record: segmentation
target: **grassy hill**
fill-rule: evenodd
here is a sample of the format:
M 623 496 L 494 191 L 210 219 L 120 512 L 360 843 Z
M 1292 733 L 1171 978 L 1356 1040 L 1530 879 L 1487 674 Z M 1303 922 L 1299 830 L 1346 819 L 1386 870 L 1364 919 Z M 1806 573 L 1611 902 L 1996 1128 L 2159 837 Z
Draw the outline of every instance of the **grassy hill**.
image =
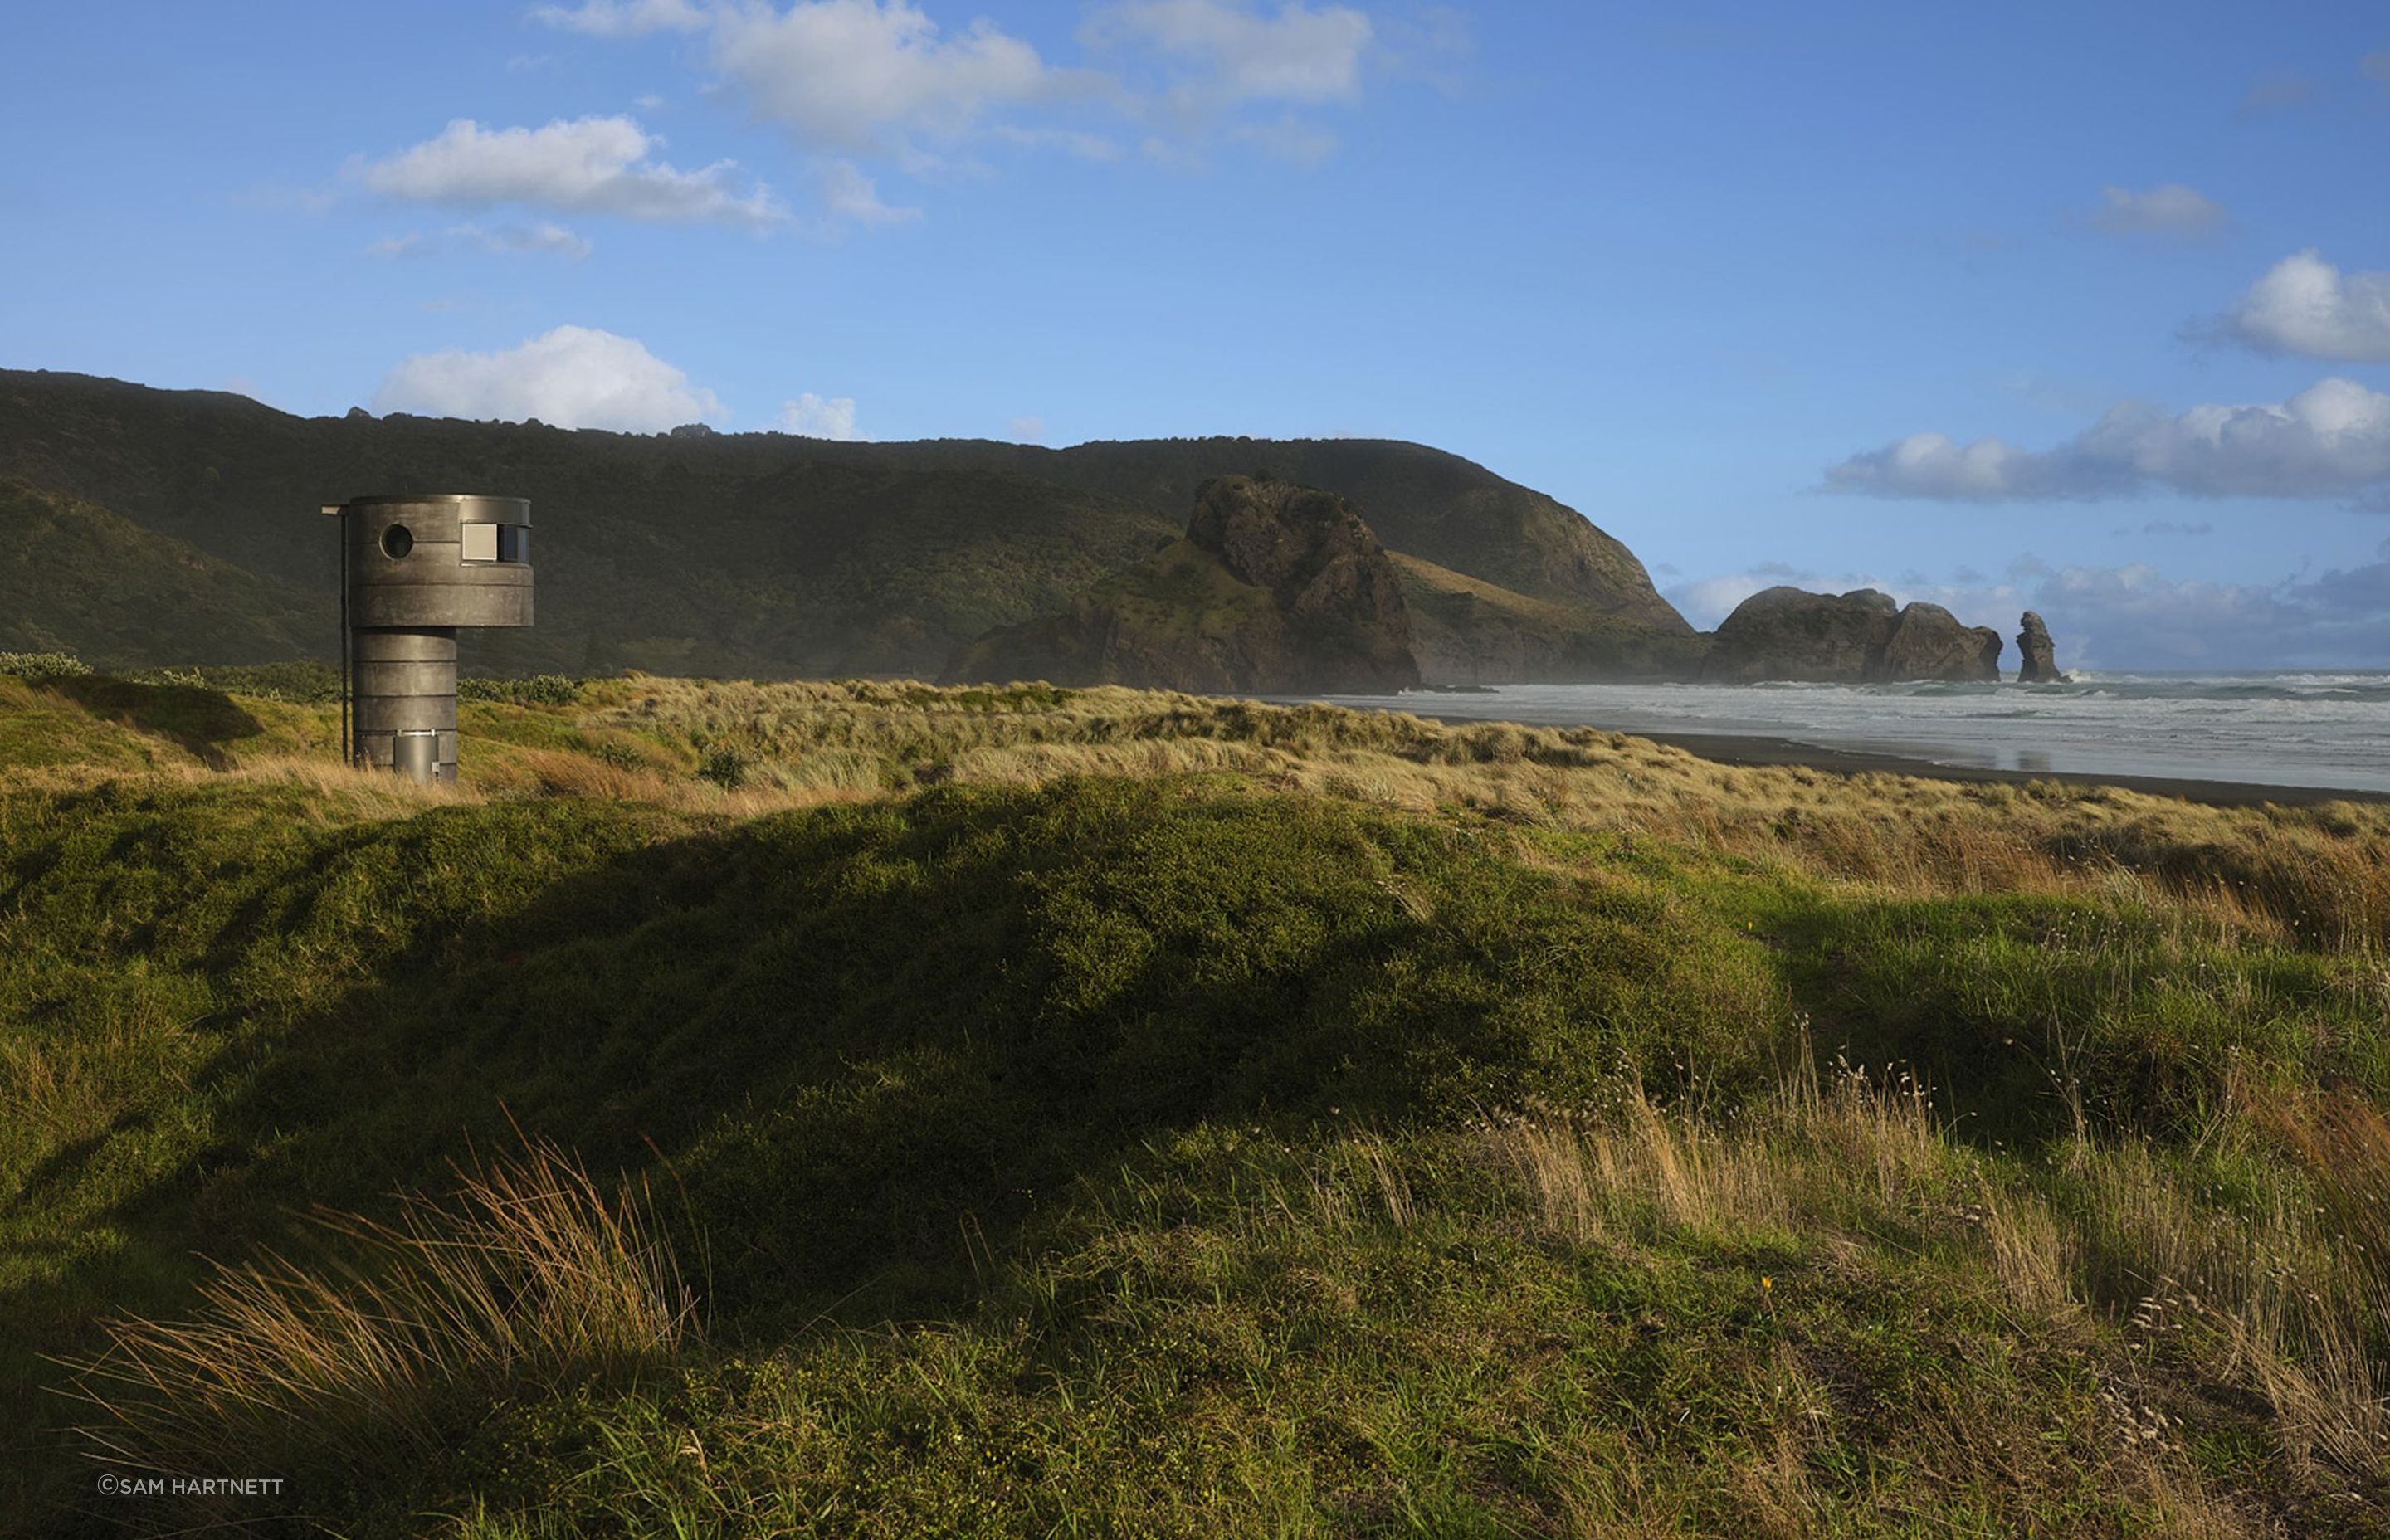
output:
M 1200 483 L 1214 475 L 1266 472 L 1277 480 L 1333 491 L 1358 503 L 1371 528 L 1389 547 L 1534 598 L 1590 610 L 1623 624 L 1644 626 L 1664 635 L 1689 635 L 1692 628 L 1653 590 L 1645 568 L 1625 545 L 1548 495 L 1508 482 L 1458 456 L 1410 443 L 1355 439 L 1291 442 L 1217 438 L 1086 444 L 1067 450 L 1012 450 L 1044 478 L 1134 500 L 1161 511 L 1185 509 Z
M 335 595 L 307 593 L 205 554 L 185 542 L 148 531 L 96 506 L 45 494 L 19 482 L 0 481 L 0 544 L 10 553 L 0 568 L 0 651 L 72 651 L 103 667 L 135 667 L 166 657 L 204 664 L 292 660 L 339 643 Z
M 1394 554 L 1412 626 L 1414 650 L 1428 679 L 1440 684 L 1490 684 L 1574 681 L 1608 677 L 1690 677 L 1696 674 L 1708 640 L 1701 634 L 1658 626 L 1573 598 L 1536 598 L 1408 555 Z
M 328 708 L 192 684 L 61 677 L 0 690 L 0 1424 L 12 1431 L 0 1525 L 55 1534 L 296 1516 L 344 1534 L 1127 1533 L 2256 1535 L 2390 1534 L 2384 1405 L 2390 1179 L 2390 815 L 2376 807 L 2210 809 L 2114 791 L 1728 769 L 1632 738 L 1134 693 L 620 680 L 526 687 L 466 704 L 466 786 L 421 789 L 333 764 Z M 104 1496 L 91 1453 L 112 1444 L 147 1468 L 283 1478 L 274 1500 Z
M 1053 610 L 1181 530 L 1201 481 L 1259 469 L 1354 496 L 1388 545 L 1533 597 L 1564 603 L 1663 636 L 1690 634 L 1628 551 L 1572 510 L 1453 456 L 1407 443 L 1214 439 L 1092 444 L 1062 451 L 975 442 L 840 444 L 775 434 L 646 436 L 405 417 L 301 419 L 223 392 L 164 391 L 71 374 L 0 370 L 0 477 L 105 509 L 177 550 L 186 546 L 299 594 L 331 595 L 337 557 L 317 507 L 365 492 L 490 490 L 532 499 L 542 587 L 537 628 L 475 638 L 467 665 L 502 672 L 645 670 L 729 675 L 934 674 L 959 642 Z M 187 662 L 202 651 L 197 621 L 168 645 L 125 661 L 153 665 Z M 115 642 L 99 629 L 66 629 L 58 642 L 99 655 Z M 337 642 L 328 630 L 302 641 L 325 656 Z M 150 623 L 173 628 L 180 612 L 167 610 Z

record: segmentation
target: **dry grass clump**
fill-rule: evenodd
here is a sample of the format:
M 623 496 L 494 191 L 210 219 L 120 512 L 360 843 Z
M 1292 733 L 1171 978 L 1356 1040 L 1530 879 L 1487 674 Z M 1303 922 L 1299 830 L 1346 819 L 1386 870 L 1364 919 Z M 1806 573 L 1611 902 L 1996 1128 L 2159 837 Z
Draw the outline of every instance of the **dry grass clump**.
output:
M 221 1268 L 199 1288 L 202 1306 L 187 1322 L 123 1319 L 109 1324 L 109 1350 L 75 1368 L 75 1392 L 100 1414 L 83 1432 L 102 1461 L 150 1470 L 392 1471 L 438 1452 L 466 1418 L 502 1397 L 555 1392 L 584 1378 L 615 1374 L 672 1354 L 693 1327 L 694 1303 L 643 1197 L 628 1191 L 610 1201 L 574 1159 L 549 1142 L 532 1140 L 521 1154 L 466 1171 L 452 1204 L 407 1197 L 392 1223 L 332 1212 L 317 1216 L 338 1253 L 309 1266 L 270 1252 L 260 1262 Z
M 2252 1244 L 2266 1264 L 2250 1297 L 2235 1314 L 2233 1345 L 2246 1358 L 2253 1379 L 2275 1407 L 2294 1457 L 2364 1482 L 2390 1479 L 2390 1119 L 2346 1093 L 2324 1092 L 2260 1108 L 2259 1119 L 2299 1161 L 2319 1204 L 2280 1207 L 2268 1224 L 2254 1227 Z M 2283 1262 L 2303 1234 L 2317 1253 L 2304 1268 Z
M 583 754 L 558 751 L 526 750 L 512 755 L 490 780 L 493 789 L 539 796 L 572 796 L 615 800 L 652 801 L 674 806 L 681 786 L 649 768 L 623 765 Z
M 386 771 L 345 765 L 333 759 L 273 754 L 244 760 L 220 774 L 191 765 L 178 769 L 172 778 L 187 785 L 246 783 L 299 789 L 321 804 L 319 820 L 326 823 L 343 822 L 383 816 L 405 816 L 430 807 L 478 804 L 486 800 L 487 789 L 469 782 L 418 784 Z
M 238 787 L 293 789 L 302 794 L 302 820 L 312 827 L 328 828 L 407 817 L 430 808 L 481 804 L 505 788 L 483 781 L 419 785 L 386 771 L 346 766 L 334 756 L 312 757 L 276 754 L 237 760 L 219 769 L 190 762 L 154 763 L 135 773 L 100 764 L 58 764 L 0 771 L 0 795 L 54 802 L 123 784 L 209 790 Z
M 1963 1158 L 1941 1137 L 1927 1088 L 1910 1077 L 1843 1064 L 1822 1073 L 1805 1065 L 1782 1080 L 1776 1093 L 1731 1123 L 1719 1123 L 1690 1109 L 1663 1110 L 1638 1085 L 1629 1087 L 1616 1114 L 1608 1118 L 1541 1116 L 1497 1123 L 1483 1131 L 1484 1149 L 1496 1164 L 1511 1172 L 1533 1200 L 1538 1220 L 1548 1231 L 1580 1241 L 1600 1238 L 1613 1226 L 1692 1229 L 1786 1227 L 1817 1222 L 1860 1223 L 1910 1212 L 1926 1193 L 1947 1194 Z
M 2371 1307 L 2390 1316 L 2390 1122 L 2376 1108 L 2347 1094 L 2328 1092 L 2307 1097 L 2304 1103 L 2270 1110 L 2269 1123 L 2311 1174 L 2350 1253 L 2349 1260 L 2361 1268 Z

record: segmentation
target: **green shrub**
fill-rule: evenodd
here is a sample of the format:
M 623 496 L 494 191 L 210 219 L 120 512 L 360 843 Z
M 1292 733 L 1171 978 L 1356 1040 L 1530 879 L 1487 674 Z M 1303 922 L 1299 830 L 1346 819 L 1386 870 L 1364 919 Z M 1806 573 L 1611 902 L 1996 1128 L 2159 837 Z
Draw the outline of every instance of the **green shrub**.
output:
M 510 704 L 520 706 L 560 706 L 573 704 L 579 699 L 584 682 L 569 676 L 555 674 L 541 674 L 517 679 L 492 679 L 469 678 L 458 680 L 459 701 Z
M 205 684 L 225 691 L 273 700 L 307 704 L 335 703 L 341 697 L 341 677 L 337 667 L 312 660 L 249 665 L 204 667 L 193 671 Z
M 611 767 L 626 771 L 636 771 L 651 768 L 647 759 L 631 744 L 621 739 L 609 738 L 594 741 L 587 750 L 590 756 Z
M 700 777 L 714 783 L 726 790 L 736 790 L 746 779 L 751 768 L 748 757 L 736 749 L 726 745 L 714 747 L 705 752 L 698 772 Z
M 93 672 L 89 666 L 69 652 L 0 652 L 0 675 L 9 675 L 34 682 L 54 678 L 87 675 Z

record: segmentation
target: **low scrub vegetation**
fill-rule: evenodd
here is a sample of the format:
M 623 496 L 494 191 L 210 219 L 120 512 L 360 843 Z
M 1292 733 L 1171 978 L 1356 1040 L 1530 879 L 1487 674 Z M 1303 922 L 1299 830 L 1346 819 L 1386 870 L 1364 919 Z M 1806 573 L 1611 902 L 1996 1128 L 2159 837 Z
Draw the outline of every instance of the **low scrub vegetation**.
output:
M 85 675 L 93 672 L 88 665 L 69 652 L 0 652 L 0 674 L 32 682 Z
M 200 680 L 0 679 L 0 1426 L 21 1429 L 0 1511 L 23 1529 L 293 1522 L 353 1534 L 1118 1533 L 2285 1535 L 2390 1534 L 2390 818 L 2380 806 L 2207 807 L 2109 789 L 1729 769 L 1630 738 L 1105 691 L 602 679 L 469 703 L 463 788 L 417 788 L 338 764 L 328 708 Z M 273 1497 L 107 1496 L 101 1471 L 279 1477 Z

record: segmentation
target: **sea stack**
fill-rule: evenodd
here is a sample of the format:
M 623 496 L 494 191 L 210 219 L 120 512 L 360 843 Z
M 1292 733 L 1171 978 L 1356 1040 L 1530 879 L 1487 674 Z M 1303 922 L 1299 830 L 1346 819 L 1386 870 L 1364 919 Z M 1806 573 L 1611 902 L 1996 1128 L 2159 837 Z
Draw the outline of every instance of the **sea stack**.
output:
M 2059 671 L 2055 663 L 2053 640 L 2042 618 L 2037 612 L 2027 610 L 2021 617 L 2021 630 L 2016 639 L 2022 657 L 2019 683 L 2067 683 L 2069 677 Z

